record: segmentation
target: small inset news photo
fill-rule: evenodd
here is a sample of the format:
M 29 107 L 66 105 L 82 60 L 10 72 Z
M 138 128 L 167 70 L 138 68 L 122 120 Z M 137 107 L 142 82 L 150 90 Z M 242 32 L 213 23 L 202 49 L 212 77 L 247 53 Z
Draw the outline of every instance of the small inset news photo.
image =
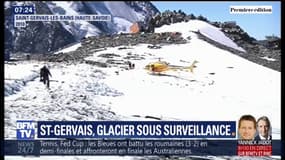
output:
M 215 1 L 115 1 L 4 1 L 4 95 L 3 99 L 4 135 L 3 154 L 7 160 L 38 159 L 92 160 L 115 159 L 133 160 L 144 159 L 180 159 L 184 160 L 201 159 L 282 159 L 284 144 L 281 139 L 281 1 L 231 1 L 227 2 Z

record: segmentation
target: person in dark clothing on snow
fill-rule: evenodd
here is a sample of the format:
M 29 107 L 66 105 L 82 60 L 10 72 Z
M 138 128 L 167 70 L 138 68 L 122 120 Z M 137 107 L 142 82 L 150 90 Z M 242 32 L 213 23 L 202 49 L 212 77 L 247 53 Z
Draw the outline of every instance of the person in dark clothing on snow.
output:
M 40 73 L 40 81 L 43 81 L 44 84 L 47 84 L 48 89 L 49 88 L 49 84 L 50 80 L 49 82 L 49 76 L 51 76 L 52 78 L 52 76 L 49 70 L 46 66 L 45 66 L 41 68 Z
M 129 67 L 128 69 L 134 69 L 135 68 L 135 64 L 130 62 L 130 61 L 127 62 Z

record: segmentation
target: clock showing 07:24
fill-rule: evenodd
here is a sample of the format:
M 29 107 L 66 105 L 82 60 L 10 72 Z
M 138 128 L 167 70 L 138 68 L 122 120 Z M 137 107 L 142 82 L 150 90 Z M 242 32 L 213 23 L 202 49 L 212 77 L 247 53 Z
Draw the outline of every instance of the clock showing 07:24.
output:
M 13 13 L 16 14 L 34 14 L 35 12 L 35 7 L 33 6 L 13 6 L 12 9 L 13 9 Z

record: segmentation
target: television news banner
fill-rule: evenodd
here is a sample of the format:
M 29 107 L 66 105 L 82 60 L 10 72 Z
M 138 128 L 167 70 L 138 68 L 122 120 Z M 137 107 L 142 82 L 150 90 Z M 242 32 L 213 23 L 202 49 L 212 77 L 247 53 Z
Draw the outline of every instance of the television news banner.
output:
M 153 155 L 214 155 L 263 156 L 281 155 L 280 147 L 281 143 L 277 143 L 276 153 L 272 153 L 272 140 L 237 140 L 236 121 L 44 121 L 22 120 L 17 120 L 16 125 L 16 130 L 17 140 L 5 140 L 4 145 L 4 155 L 32 155 L 36 156 L 47 155 L 138 155 L 142 156 Z M 35 15 L 35 6 L 13 6 L 13 18 L 15 27 L 26 27 L 26 21 L 74 21 L 78 20 L 93 21 L 106 21 L 110 20 L 110 15 L 78 15 L 74 16 L 54 15 Z

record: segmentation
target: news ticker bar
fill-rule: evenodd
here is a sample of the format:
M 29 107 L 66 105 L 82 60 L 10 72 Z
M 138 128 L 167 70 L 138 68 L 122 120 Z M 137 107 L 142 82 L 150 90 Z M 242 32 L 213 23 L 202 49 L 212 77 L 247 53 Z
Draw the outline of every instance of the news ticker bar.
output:
M 236 139 L 236 121 L 37 121 L 26 121 L 17 121 L 17 139 L 35 139 L 36 133 L 37 128 L 37 137 L 40 138 L 229 138 Z
M 141 140 L 137 139 L 111 140 L 98 139 L 86 140 L 69 139 L 65 140 L 4 140 L 4 151 L 0 154 L 9 155 L 31 155 L 35 156 L 48 155 L 137 155 L 141 156 L 154 155 L 196 155 L 229 156 L 243 155 L 252 156 L 284 156 L 284 143 L 279 140 L 270 140 L 271 145 L 240 145 L 238 140 Z

